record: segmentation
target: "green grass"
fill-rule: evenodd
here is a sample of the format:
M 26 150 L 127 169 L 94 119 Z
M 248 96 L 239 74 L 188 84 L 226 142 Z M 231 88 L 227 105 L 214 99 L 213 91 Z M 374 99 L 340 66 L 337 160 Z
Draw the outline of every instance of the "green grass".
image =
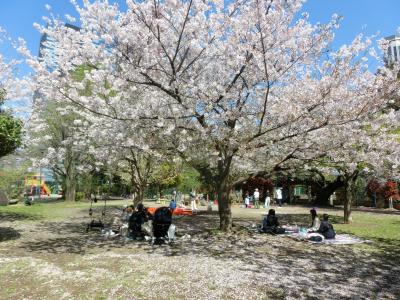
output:
M 379 240 L 383 239 L 394 240 L 398 241 L 400 244 L 400 232 L 399 228 L 400 222 L 400 215 L 392 215 L 358 212 L 352 212 L 353 222 L 349 224 L 334 224 L 335 229 L 339 232 L 353 234 L 360 237 L 368 239 Z
M 365 212 L 352 212 L 353 222 L 350 224 L 342 224 L 343 218 L 339 215 L 331 214 L 332 220 L 335 230 L 339 233 L 349 233 L 367 239 L 382 241 L 385 240 L 400 244 L 400 215 L 381 214 Z M 51 203 L 36 203 L 31 206 L 26 206 L 22 204 L 13 205 L 0 207 L 0 219 L 16 221 L 54 221 L 66 219 L 77 214 L 87 214 L 90 206 L 90 202 L 71 202 L 60 201 Z M 307 224 L 309 218 L 308 214 L 304 214 L 297 211 L 294 214 L 289 210 L 286 215 L 281 215 L 287 222 L 292 223 L 296 221 Z M 122 200 L 120 201 L 113 201 L 108 203 L 108 207 L 113 206 L 120 207 L 127 202 Z M 92 206 L 98 209 L 103 208 L 104 202 L 100 201 Z M 213 229 L 209 233 L 213 235 L 223 234 L 217 229 Z M 251 216 L 236 216 L 240 219 L 242 217 L 247 218 Z M 255 218 L 259 219 L 259 215 L 250 217 Z
M 84 213 L 88 211 L 90 206 L 90 202 L 72 202 L 59 201 L 51 203 L 36 203 L 31 206 L 26 206 L 23 204 L 12 205 L 6 206 L 0 206 L 0 218 L 4 218 L 9 220 L 18 221 L 16 220 L 34 221 L 45 220 L 49 221 L 62 220 L 72 216 L 79 212 Z M 93 205 L 93 207 L 98 208 L 103 207 L 104 202 L 99 202 Z M 116 205 L 115 201 L 113 201 L 112 205 Z

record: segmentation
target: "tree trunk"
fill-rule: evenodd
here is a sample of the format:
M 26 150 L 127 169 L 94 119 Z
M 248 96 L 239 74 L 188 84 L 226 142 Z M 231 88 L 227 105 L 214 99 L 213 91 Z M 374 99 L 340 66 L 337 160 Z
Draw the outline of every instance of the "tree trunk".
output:
M 229 192 L 229 188 L 225 185 L 227 184 L 220 184 L 218 188 L 218 207 L 220 222 L 220 230 L 227 232 L 231 230 L 232 226 L 231 201 L 230 203 Z
M 77 182 L 75 164 L 74 158 L 72 150 L 68 148 L 66 154 L 66 156 L 64 160 L 65 172 L 65 189 L 64 194 L 66 202 L 67 201 L 75 201 L 76 199 L 76 188 Z
M 228 184 L 228 180 L 232 158 L 229 156 L 222 159 L 222 157 L 218 163 L 218 178 L 217 182 L 218 204 L 218 208 L 220 220 L 220 230 L 225 232 L 229 232 L 232 228 L 232 220 L 231 205 L 231 201 L 229 195 L 230 191 L 230 187 Z
M 136 186 L 135 189 L 135 193 L 136 195 L 134 199 L 133 203 L 135 207 L 140 203 L 143 202 L 144 196 L 145 187 L 141 186 Z
M 344 222 L 345 224 L 349 224 L 352 220 L 351 213 L 351 208 L 352 200 L 351 196 L 349 192 L 349 188 L 348 183 L 345 183 L 344 203 Z
M 66 176 L 65 181 L 65 200 L 68 201 L 75 201 L 76 197 L 76 181 L 74 177 L 71 178 L 71 176 Z
M 389 209 L 393 209 L 393 200 L 391 196 L 388 200 L 389 202 Z
M 321 205 L 327 205 L 325 206 L 331 205 L 329 201 L 330 197 L 338 188 L 343 187 L 344 183 L 341 177 L 337 177 L 335 181 L 327 183 L 320 185 L 317 184 L 313 187 L 317 190 L 315 190 L 316 199 L 315 203 Z
M 316 195 L 315 204 L 326 206 L 330 205 L 330 204 L 329 200 L 331 195 L 333 194 L 336 189 L 326 188 L 328 187 L 324 187 L 320 189 L 319 188 L 316 192 Z
M 228 183 L 230 168 L 232 160 L 232 156 L 226 155 L 227 150 L 222 147 L 217 147 L 219 154 L 220 158 L 218 162 L 218 167 L 216 173 L 212 172 L 208 165 L 200 164 L 191 164 L 202 176 L 204 179 L 206 184 L 210 186 L 211 199 L 214 199 L 214 191 L 217 195 L 219 218 L 220 218 L 220 230 L 227 232 L 232 229 L 232 224 L 231 201 L 229 195 L 231 188 Z

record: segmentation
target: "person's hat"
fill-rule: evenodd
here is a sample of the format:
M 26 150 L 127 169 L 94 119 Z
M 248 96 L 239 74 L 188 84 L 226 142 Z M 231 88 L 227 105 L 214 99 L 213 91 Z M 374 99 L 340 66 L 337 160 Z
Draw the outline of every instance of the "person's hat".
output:
M 258 191 L 258 188 L 256 188 L 255 191 Z

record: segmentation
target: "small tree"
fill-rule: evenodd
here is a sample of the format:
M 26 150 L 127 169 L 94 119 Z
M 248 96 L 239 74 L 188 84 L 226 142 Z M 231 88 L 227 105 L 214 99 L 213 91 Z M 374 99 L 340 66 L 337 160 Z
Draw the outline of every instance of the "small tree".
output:
M 13 79 L 12 78 L 11 66 L 7 65 L 3 60 L 0 54 L 0 157 L 6 156 L 14 151 L 21 146 L 22 132 L 22 125 L 23 125 L 21 120 L 12 116 L 11 112 L 3 109 L 4 103 L 7 97 L 7 92 L 6 88 L 11 88 L 13 83 L 9 82 Z

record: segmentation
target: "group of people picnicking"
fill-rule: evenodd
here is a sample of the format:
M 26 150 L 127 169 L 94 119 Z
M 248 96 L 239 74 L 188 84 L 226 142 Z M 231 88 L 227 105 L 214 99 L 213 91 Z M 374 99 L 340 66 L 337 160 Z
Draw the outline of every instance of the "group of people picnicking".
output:
M 123 208 L 122 213 L 119 217 L 114 218 L 112 228 L 114 232 L 129 239 L 136 240 L 149 240 L 157 243 L 161 242 L 165 239 L 172 240 L 175 235 L 175 226 L 172 222 L 172 209 L 168 207 L 161 207 L 156 209 L 153 214 L 140 202 L 136 207 L 132 205 Z
M 113 230 L 121 235 L 131 239 L 141 240 L 146 238 L 159 239 L 166 237 L 170 239 L 174 237 L 175 233 L 175 227 L 172 223 L 172 213 L 178 206 L 176 197 L 173 197 L 168 207 L 161 207 L 155 210 L 154 214 L 151 214 L 141 202 L 135 207 L 131 205 L 124 208 L 120 217 L 115 219 L 113 223 Z M 312 241 L 320 242 L 326 239 L 334 239 L 336 234 L 331 223 L 329 223 L 329 214 L 323 214 L 322 221 L 318 217 L 316 209 L 314 208 L 310 210 L 311 222 L 309 228 L 301 228 L 304 237 Z M 274 209 L 269 209 L 268 214 L 264 217 L 259 233 L 281 234 L 288 232 L 297 232 L 291 227 L 280 226 L 279 220 Z M 253 195 L 255 208 L 260 208 L 260 193 L 256 188 Z M 197 210 L 196 202 L 197 198 L 195 192 L 190 192 L 191 207 L 193 211 Z M 271 199 L 268 193 L 264 205 L 267 209 L 270 205 Z M 248 197 L 246 197 L 246 206 L 249 205 Z
M 319 219 L 316 211 L 314 208 L 310 210 L 311 220 L 311 224 L 309 228 L 306 228 L 304 232 L 305 236 L 303 236 L 311 241 L 317 242 L 321 242 L 325 239 L 334 239 L 336 235 L 335 231 L 332 225 L 329 221 L 329 214 L 323 214 L 321 222 Z M 267 215 L 264 217 L 261 229 L 260 230 L 261 233 L 282 234 L 287 231 L 285 227 L 280 225 L 274 209 L 270 209 Z M 293 230 L 292 228 L 289 229 Z
M 247 191 L 244 196 L 244 207 L 246 208 L 250 208 L 255 207 L 253 208 L 259 209 L 261 205 L 260 200 L 260 193 L 258 189 L 259 188 L 256 188 L 251 196 L 248 191 Z M 279 188 L 275 190 L 275 197 L 272 197 L 272 195 L 268 190 L 266 193 L 264 201 L 264 208 L 269 208 L 273 200 L 277 203 L 278 206 L 282 206 L 282 201 L 283 197 L 282 193 L 282 189 Z

